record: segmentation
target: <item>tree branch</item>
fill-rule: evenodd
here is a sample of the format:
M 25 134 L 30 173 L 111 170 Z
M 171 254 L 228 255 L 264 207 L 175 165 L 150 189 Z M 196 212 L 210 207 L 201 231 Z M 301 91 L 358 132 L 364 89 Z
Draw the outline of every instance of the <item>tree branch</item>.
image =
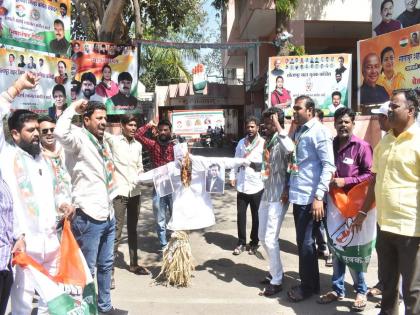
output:
M 121 31 L 123 28 L 121 24 L 121 18 L 122 14 L 126 1 L 118 0 L 110 0 L 110 1 L 105 11 L 104 17 L 100 28 L 98 33 L 99 35 L 97 40 L 101 41 L 116 42 L 121 40 L 117 35 L 122 35 Z
M 139 0 L 132 0 L 133 9 L 135 17 L 135 39 L 140 39 L 142 38 L 143 30 L 141 19 L 140 8 L 138 1 Z

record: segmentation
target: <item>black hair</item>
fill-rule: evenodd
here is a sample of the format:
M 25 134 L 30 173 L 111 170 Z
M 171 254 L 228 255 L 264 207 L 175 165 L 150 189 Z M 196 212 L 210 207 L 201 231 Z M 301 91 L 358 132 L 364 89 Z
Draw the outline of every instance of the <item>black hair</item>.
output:
M 355 120 L 355 116 L 356 116 L 355 112 L 351 109 L 346 107 L 342 107 L 338 109 L 337 109 L 334 114 L 334 121 L 336 121 L 340 118 L 346 115 L 348 115 L 353 123 Z
M 61 62 L 63 64 L 65 68 L 67 68 L 66 63 L 63 61 L 61 60 L 57 62 L 57 67 Z
M 338 59 L 339 61 L 340 59 L 344 61 L 344 57 L 343 56 L 339 56 Z
M 76 80 L 72 80 L 71 83 L 71 91 L 75 91 L 78 94 L 80 92 L 81 84 L 80 82 Z
M 314 117 L 315 113 L 315 104 L 314 100 L 310 97 L 306 95 L 301 95 L 295 98 L 295 104 L 300 101 L 305 100 L 305 104 L 304 104 L 306 109 L 310 110 L 312 113 Z
M 245 126 L 252 122 L 253 122 L 258 126 L 260 123 L 259 119 L 255 116 L 250 116 L 246 118 L 245 122 Z
M 108 68 L 108 69 L 112 71 L 112 70 L 109 64 L 104 64 L 101 71 L 103 74 L 104 69 Z
M 168 126 L 171 131 L 172 129 L 172 125 L 170 121 L 166 119 L 163 119 L 159 121 L 157 127 L 159 128 L 161 126 Z
M 53 24 L 55 25 L 56 24 L 60 24 L 64 30 L 64 24 L 62 20 L 58 19 L 55 19 Z
M 38 122 L 39 124 L 43 122 L 48 122 L 56 124 L 56 120 L 53 118 L 47 115 L 43 115 L 38 118 Z
M 415 118 L 414 116 L 415 120 L 419 111 L 419 100 L 417 94 L 417 92 L 413 89 L 401 89 L 393 91 L 393 95 L 396 95 L 400 93 L 403 93 L 407 101 L 407 103 L 408 107 L 409 107 L 413 106 L 415 111 Z
M 336 69 L 335 71 L 335 75 L 338 75 L 342 76 L 342 73 L 340 69 Z
M 137 117 L 135 115 L 131 114 L 125 114 L 121 116 L 120 119 L 121 124 L 125 125 L 133 121 L 137 123 Z
M 54 93 L 58 91 L 61 91 L 63 93 L 64 97 L 66 97 L 66 93 L 65 88 L 63 85 L 59 84 L 58 84 L 54 86 L 52 91 L 52 95 L 54 98 Z
M 118 83 L 119 83 L 124 80 L 126 80 L 132 82 L 133 80 L 133 79 L 130 73 L 126 72 L 121 72 L 118 76 Z
M 67 12 L 67 5 L 63 3 L 60 3 L 59 7 L 60 5 L 60 8 L 64 8 Z
M 337 91 L 334 91 L 331 96 L 334 97 L 335 96 L 339 96 L 341 100 L 342 95 L 341 92 Z
M 81 79 L 81 83 L 83 83 L 84 81 L 88 81 L 92 82 L 96 87 L 96 81 L 97 83 L 95 75 L 91 72 L 86 72 L 82 74 Z
M 391 53 L 392 51 L 395 55 L 394 50 L 392 47 L 388 46 L 386 47 L 382 50 L 380 55 L 381 63 L 383 62 L 384 56 L 386 53 L 391 51 Z
M 13 112 L 8 119 L 8 123 L 9 131 L 16 130 L 20 132 L 24 126 L 25 123 L 29 121 L 38 120 L 38 114 L 28 110 L 27 110 L 20 109 Z
M 96 101 L 88 101 L 87 107 L 85 113 L 83 114 L 83 118 L 87 117 L 90 118 L 94 112 L 94 111 L 99 110 L 105 110 L 106 112 L 106 107 L 102 102 Z
M 394 4 L 393 0 L 386 0 L 382 1 L 380 9 L 381 13 L 383 9 L 385 5 L 385 4 L 389 2 L 392 3 L 393 6 Z
M 324 117 L 324 113 L 321 109 L 317 108 L 315 110 L 315 116 L 318 117 L 319 120 L 322 121 Z
M 213 167 L 217 167 L 220 172 L 220 170 L 221 168 L 219 164 L 215 163 L 214 163 L 210 165 L 209 168 L 209 169 Z
M 13 58 L 14 60 L 15 58 L 14 54 L 9 54 L 9 58 L 11 55 Z
M 277 76 L 275 81 L 277 82 L 277 81 L 280 77 L 284 82 L 284 80 L 283 76 L 279 75 L 280 76 Z
M 270 118 L 271 118 L 271 116 L 276 114 L 281 127 L 284 128 L 284 114 L 283 110 L 277 107 L 271 107 L 264 110 L 264 112 L 262 114 L 263 119 Z

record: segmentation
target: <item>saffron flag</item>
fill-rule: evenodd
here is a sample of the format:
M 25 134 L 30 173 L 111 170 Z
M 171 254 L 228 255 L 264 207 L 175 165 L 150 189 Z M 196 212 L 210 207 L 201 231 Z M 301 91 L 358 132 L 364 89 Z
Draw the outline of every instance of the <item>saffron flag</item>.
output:
M 361 231 L 355 233 L 351 229 L 351 225 L 355 219 L 366 197 L 369 182 L 367 181 L 354 186 L 349 192 L 345 193 L 342 188 L 332 188 L 327 199 L 327 230 L 330 247 L 339 260 L 343 262 L 351 268 L 359 272 L 366 272 L 376 240 L 376 209 L 374 204 L 363 223 Z
M 44 267 L 25 253 L 19 253 L 13 257 L 13 263 L 29 270 L 28 274 L 31 278 L 39 295 L 47 302 L 49 315 L 94 315 L 98 314 L 97 307 L 97 298 L 93 279 L 84 257 L 71 231 L 69 222 L 65 219 L 60 248 L 60 262 L 58 274 L 54 276 L 50 275 Z

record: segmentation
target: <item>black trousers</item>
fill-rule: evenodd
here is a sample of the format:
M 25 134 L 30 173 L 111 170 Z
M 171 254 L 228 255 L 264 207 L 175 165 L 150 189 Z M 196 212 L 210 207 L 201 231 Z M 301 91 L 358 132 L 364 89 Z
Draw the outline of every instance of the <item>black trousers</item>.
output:
M 4 315 L 5 314 L 9 298 L 11 289 L 13 282 L 13 274 L 10 268 L 9 269 L 0 271 L 0 315 Z
M 252 222 L 252 226 L 250 236 L 250 246 L 257 246 L 259 242 L 258 235 L 258 226 L 259 224 L 258 211 L 263 191 L 262 189 L 261 191 L 254 194 L 247 194 L 239 192 L 237 194 L 237 218 L 238 240 L 238 245 L 246 245 L 246 227 L 247 211 L 248 205 L 250 205 L 251 211 Z
M 378 261 L 380 261 L 383 287 L 381 307 L 380 315 L 398 315 L 399 285 L 399 277 L 402 276 L 402 287 L 403 299 L 405 306 L 405 315 L 411 315 L 420 314 L 420 237 L 411 237 L 378 230 L 377 245 Z
M 122 231 L 124 224 L 125 218 L 127 212 L 127 230 L 129 251 L 130 261 L 130 266 L 136 266 L 138 263 L 138 256 L 137 251 L 138 247 L 137 240 L 137 225 L 139 216 L 140 208 L 140 195 L 130 197 L 118 196 L 114 199 L 113 204 L 115 212 L 116 224 L 116 228 L 114 248 L 114 257 L 116 253 L 119 245 L 121 241 Z

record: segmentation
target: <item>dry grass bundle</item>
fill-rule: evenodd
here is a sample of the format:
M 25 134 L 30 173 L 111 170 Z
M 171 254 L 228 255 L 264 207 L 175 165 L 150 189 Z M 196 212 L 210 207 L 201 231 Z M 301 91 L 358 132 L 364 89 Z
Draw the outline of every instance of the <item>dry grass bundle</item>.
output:
M 166 248 L 163 253 L 163 260 L 161 270 L 159 274 L 155 279 L 155 282 L 162 283 L 166 285 L 171 285 L 177 287 L 186 287 L 191 284 L 192 272 L 194 271 L 193 256 L 192 256 L 188 233 L 184 231 L 174 231 Z

